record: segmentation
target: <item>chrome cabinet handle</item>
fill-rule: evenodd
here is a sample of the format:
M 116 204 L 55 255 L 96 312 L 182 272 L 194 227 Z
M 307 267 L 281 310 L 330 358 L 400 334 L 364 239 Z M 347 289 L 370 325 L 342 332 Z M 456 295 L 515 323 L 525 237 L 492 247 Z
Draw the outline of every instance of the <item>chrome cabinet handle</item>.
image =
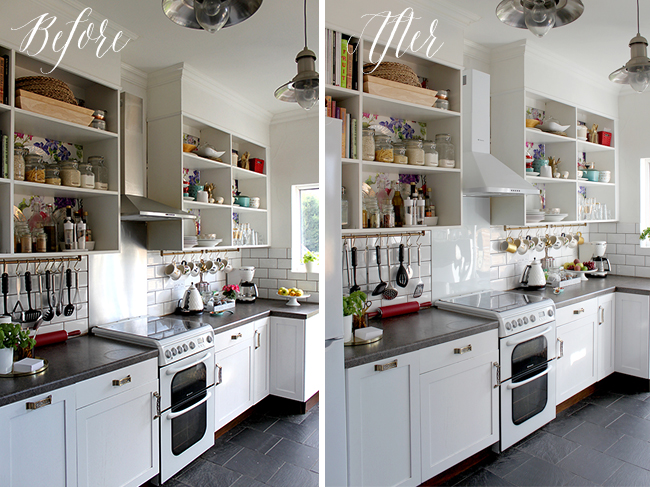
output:
M 156 392 L 153 392 L 153 398 L 155 398 L 155 413 L 153 419 L 154 420 L 155 420 L 161 417 L 161 397 L 158 391 L 154 391 Z
M 584 308 L 582 308 L 578 310 L 574 310 L 573 313 L 573 314 L 577 315 L 585 312 Z
M 385 364 L 377 365 L 374 366 L 374 370 L 378 372 L 381 372 L 395 368 L 397 368 L 398 360 L 396 359 L 393 361 Z
M 254 336 L 255 345 L 254 348 L 256 350 L 261 347 L 260 340 L 260 335 L 259 331 L 256 330 Z
M 257 348 L 260 348 L 261 346 L 261 334 L 258 330 L 257 335 Z
M 215 382 L 215 385 L 218 385 L 222 383 L 223 382 L 222 373 L 223 367 L 218 364 L 216 364 L 216 367 L 218 370 L 217 376 L 218 382 Z
M 118 380 L 113 380 L 112 383 L 113 386 L 118 387 L 122 386 L 126 384 L 131 383 L 132 379 L 130 375 Z
M 604 324 L 605 320 L 605 311 L 604 307 L 601 306 L 600 309 L 601 315 L 601 319 L 599 324 Z
M 497 388 L 500 386 L 501 378 L 501 367 L 499 363 L 497 362 L 493 362 L 493 368 L 495 369 L 496 373 L 496 381 L 493 387 L 493 388 Z
M 233 340 L 235 340 L 242 337 L 242 333 L 238 333 L 237 335 L 232 335 L 231 338 Z
M 454 354 L 461 355 L 465 353 L 473 351 L 472 350 L 472 346 L 470 343 L 468 346 L 461 348 L 455 348 L 454 350 Z
M 564 345 L 564 341 L 559 338 L 557 338 L 557 340 L 560 344 L 560 354 L 558 357 L 558 359 L 563 358 L 564 354 L 564 350 L 563 345 Z
M 50 395 L 45 398 L 39 401 L 33 402 L 27 402 L 26 405 L 26 409 L 29 410 L 34 410 L 39 409 L 45 406 L 53 404 L 52 403 L 52 395 Z

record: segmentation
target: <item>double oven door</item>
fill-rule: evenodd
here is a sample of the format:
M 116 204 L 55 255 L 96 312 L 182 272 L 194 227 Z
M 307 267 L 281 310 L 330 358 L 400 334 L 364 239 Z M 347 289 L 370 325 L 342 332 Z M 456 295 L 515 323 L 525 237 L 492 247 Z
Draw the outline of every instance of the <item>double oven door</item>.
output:
M 214 445 L 214 375 L 215 365 L 214 350 L 210 348 L 199 352 L 180 361 L 161 368 L 159 372 L 161 397 L 160 439 L 161 465 L 160 482 L 164 482 Z
M 501 387 L 500 399 L 501 433 L 500 450 L 503 451 L 554 419 L 555 415 L 555 391 L 556 387 L 555 352 L 556 333 L 555 322 L 549 322 L 534 328 L 500 339 Z

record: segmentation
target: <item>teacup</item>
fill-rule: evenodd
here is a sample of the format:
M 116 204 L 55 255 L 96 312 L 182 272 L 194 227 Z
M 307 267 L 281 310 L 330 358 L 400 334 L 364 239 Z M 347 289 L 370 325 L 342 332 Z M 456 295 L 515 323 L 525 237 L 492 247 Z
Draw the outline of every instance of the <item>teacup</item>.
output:
M 195 277 L 199 275 L 200 271 L 200 265 L 199 263 L 191 262 L 187 264 L 190 265 L 191 269 L 190 270 L 190 276 Z
M 521 255 L 523 255 L 527 253 L 530 248 L 526 240 L 527 239 L 519 239 L 519 238 L 514 240 L 514 244 L 517 248 L 517 253 Z
M 556 237 L 556 241 L 552 244 L 552 247 L 557 250 L 562 248 L 565 244 L 564 238 L 562 237 Z
M 164 271 L 165 275 L 169 277 L 173 280 L 177 280 L 181 277 L 182 273 L 181 268 L 180 266 L 174 263 L 171 263 L 166 266 L 165 265 Z
M 570 238 L 569 242 L 567 246 L 572 249 L 575 249 L 578 245 L 578 239 L 572 234 L 568 236 Z
M 512 253 L 516 253 L 517 251 L 517 246 L 515 246 L 514 241 L 511 237 L 509 237 L 504 241 L 502 242 L 500 246 L 501 250 L 507 252 Z

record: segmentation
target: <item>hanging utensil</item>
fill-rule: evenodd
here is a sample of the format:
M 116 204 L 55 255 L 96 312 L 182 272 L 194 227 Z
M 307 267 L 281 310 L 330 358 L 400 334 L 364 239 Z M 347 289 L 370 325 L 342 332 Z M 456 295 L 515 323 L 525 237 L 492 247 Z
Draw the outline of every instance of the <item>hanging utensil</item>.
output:
M 387 250 L 387 260 L 389 276 L 388 277 L 388 284 L 386 288 L 383 293 L 383 298 L 387 300 L 391 300 L 396 298 L 399 292 L 392 286 L 391 281 L 391 275 L 390 252 L 390 248 L 388 245 Z
M 56 306 L 56 315 L 61 316 L 63 312 L 63 303 L 64 281 L 64 267 L 62 262 L 61 264 L 61 268 L 59 282 L 60 287 L 59 294 Z
M 347 280 L 347 287 L 349 287 L 352 285 L 351 281 L 350 270 L 350 266 L 348 252 L 348 247 L 347 240 L 345 240 L 343 246 L 344 255 L 345 259 L 346 266 Z
M 42 318 L 45 312 L 43 295 L 42 276 L 43 275 L 37 274 L 38 279 L 39 291 L 40 305 L 41 309 L 40 310 L 41 314 L 41 318 Z
M 421 244 L 418 244 L 418 277 L 419 279 L 417 284 L 416 285 L 413 296 L 414 298 L 418 298 L 422 295 L 424 287 L 424 284 L 421 277 L 422 273 L 421 268 Z
M 5 260 L 4 265 L 4 270 L 1 277 L 2 286 L 2 290 L 4 303 L 4 316 L 10 316 L 10 313 L 8 311 L 8 304 L 9 282 L 9 277 L 7 271 L 7 265 Z
M 357 269 L 357 249 L 356 247 L 352 247 L 351 252 L 351 256 L 353 272 L 354 285 L 350 287 L 350 293 L 357 292 L 355 291 L 360 291 L 360 287 L 357 283 L 356 271 Z
M 30 323 L 36 321 L 41 315 L 40 311 L 32 307 L 31 295 L 32 285 L 32 276 L 30 272 L 26 271 L 24 276 L 25 280 L 25 287 L 27 295 L 28 303 L 28 310 L 24 314 L 24 321 Z
M 413 269 L 411 265 L 411 255 L 409 239 L 407 239 L 406 249 L 407 253 L 407 264 L 406 268 L 408 277 L 410 279 L 412 278 L 414 273 Z
M 79 272 L 75 267 L 75 294 L 72 301 L 75 305 L 78 311 L 82 309 L 82 305 L 80 304 L 79 293 Z M 203 274 L 201 274 L 201 279 L 200 277 L 201 281 L 203 277 Z
M 370 294 L 370 290 L 369 269 L 369 253 L 368 242 L 366 241 L 365 254 L 364 258 L 365 256 L 366 277 L 366 284 L 367 290 L 366 294 Z
M 68 299 L 68 305 L 65 306 L 64 312 L 64 316 L 68 317 L 72 315 L 75 311 L 75 307 L 72 303 L 71 293 L 72 283 L 72 271 L 68 268 L 66 271 L 66 283 Z
M 403 264 L 404 258 L 404 252 L 405 246 L 402 244 L 400 244 L 399 249 L 399 261 L 400 265 L 396 277 L 396 284 L 403 288 L 407 286 L 409 281 L 408 276 L 406 269 Z
M 16 274 L 16 281 L 17 297 L 17 301 L 12 311 L 12 320 L 18 322 L 24 322 L 24 307 L 20 301 L 21 287 L 21 283 L 20 276 L 17 265 Z M 20 311 L 17 309 L 20 308 Z
M 50 270 L 46 270 L 45 275 L 45 282 L 47 299 L 48 309 L 43 312 L 43 317 L 45 321 L 50 321 L 54 318 L 55 314 L 52 304 L 50 296 L 50 292 L 51 274 Z
M 377 263 L 380 282 L 375 288 L 372 292 L 372 296 L 377 296 L 382 295 L 385 290 L 387 286 L 387 283 L 383 281 L 381 274 L 381 263 L 380 252 L 381 248 L 379 244 L 376 247 L 376 257 Z

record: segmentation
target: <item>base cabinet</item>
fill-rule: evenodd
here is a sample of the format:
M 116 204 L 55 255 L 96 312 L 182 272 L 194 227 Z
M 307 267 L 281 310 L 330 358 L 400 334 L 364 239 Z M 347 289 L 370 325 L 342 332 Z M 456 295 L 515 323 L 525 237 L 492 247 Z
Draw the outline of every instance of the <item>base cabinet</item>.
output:
M 56 487 L 75 487 L 77 483 L 77 476 L 75 404 L 75 393 L 74 386 L 69 386 L 0 408 L 0 457 L 1 485 L 9 487 L 41 486 Z
M 615 372 L 615 345 L 616 341 L 615 336 L 615 294 L 612 293 L 598 298 L 597 333 L 598 357 L 597 362 L 598 366 L 597 381 L 602 380 L 611 374 Z
M 349 485 L 381 487 L 390 486 L 416 486 L 421 483 L 420 450 L 419 356 L 416 351 L 386 360 L 356 367 L 346 370 Z
M 650 379 L 649 349 L 650 345 L 650 297 L 642 295 L 623 293 L 616 293 L 616 313 L 615 366 L 616 372 L 646 379 Z
M 270 388 L 269 384 L 270 378 L 270 353 L 270 341 L 269 337 L 270 331 L 270 318 L 265 318 L 255 322 L 254 344 L 253 377 L 253 402 L 256 404 L 268 395 Z
M 565 323 L 557 322 L 557 368 L 556 403 L 559 404 L 596 382 L 597 378 L 597 329 L 597 314 L 588 314 L 576 320 Z

